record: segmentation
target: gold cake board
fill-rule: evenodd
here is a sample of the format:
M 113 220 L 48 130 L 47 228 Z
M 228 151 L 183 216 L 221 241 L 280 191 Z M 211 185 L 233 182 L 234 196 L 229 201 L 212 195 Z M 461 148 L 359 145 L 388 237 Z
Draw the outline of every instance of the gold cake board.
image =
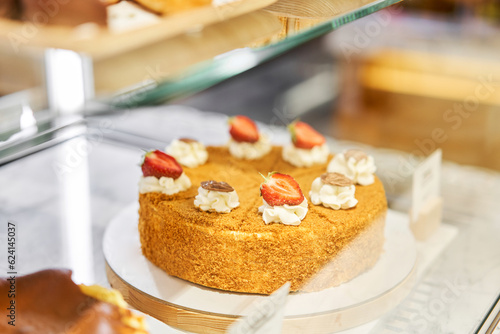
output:
M 396 286 L 386 293 L 378 297 L 351 307 L 321 314 L 298 317 L 286 317 L 284 320 L 282 333 L 292 334 L 307 333 L 325 334 L 344 330 L 355 327 L 376 319 L 396 306 L 406 297 L 413 287 L 416 271 L 415 266 L 408 276 Z M 121 292 L 128 303 L 133 307 L 156 318 L 172 327 L 193 333 L 216 334 L 224 333 L 231 324 L 238 319 L 238 316 L 213 313 L 182 307 L 150 295 L 132 286 L 114 272 L 106 261 L 106 273 L 111 286 Z

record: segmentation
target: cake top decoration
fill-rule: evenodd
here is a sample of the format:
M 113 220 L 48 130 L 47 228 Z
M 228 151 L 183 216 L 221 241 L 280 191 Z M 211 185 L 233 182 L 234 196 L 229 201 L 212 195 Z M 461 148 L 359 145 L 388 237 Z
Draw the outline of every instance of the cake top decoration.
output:
M 143 174 L 139 182 L 139 191 L 141 194 L 153 192 L 163 193 L 167 195 L 172 195 L 181 191 L 185 191 L 191 187 L 191 182 L 188 176 L 184 173 L 182 168 L 175 158 L 159 150 L 157 150 L 148 152 L 144 155 L 141 167 Z
M 155 151 L 150 151 L 145 154 L 143 162 L 141 165 L 142 172 L 144 177 L 153 176 L 157 178 L 166 177 L 171 178 L 175 180 L 181 176 L 183 172 L 181 165 L 177 162 L 175 158 L 159 150 L 153 150 Z
M 179 138 L 178 140 L 185 143 L 194 143 L 199 141 L 196 140 L 191 138 L 187 138 L 183 137 L 185 138 Z
M 295 147 L 305 149 L 311 149 L 316 146 L 324 145 L 326 141 L 325 137 L 318 132 L 308 124 L 304 122 L 299 121 L 295 121 L 288 125 L 288 129 L 291 134 L 292 140 Z
M 334 173 L 325 173 L 320 176 L 322 182 L 325 184 L 341 187 L 346 187 L 350 186 L 354 184 L 352 180 L 342 174 L 333 172 Z
M 265 202 L 271 206 L 298 205 L 304 201 L 304 196 L 300 187 L 296 180 L 289 175 L 274 172 L 270 172 L 267 177 L 263 176 L 265 180 L 260 187 L 260 192 Z
M 257 126 L 254 121 L 245 116 L 239 115 L 231 118 L 230 117 L 228 122 L 230 126 L 229 130 L 231 137 L 228 143 L 229 152 L 235 157 L 239 159 L 254 160 L 261 158 L 270 152 L 271 148 L 271 144 L 268 137 L 264 134 L 259 133 Z
M 240 115 L 233 117 L 229 118 L 228 122 L 230 126 L 229 132 L 231 136 L 234 141 L 239 142 L 256 143 L 259 139 L 259 134 L 257 126 L 253 120 L 246 116 Z
M 361 161 L 361 160 L 369 158 L 368 157 L 368 155 L 364 152 L 362 150 L 356 149 L 348 149 L 344 154 L 344 155 L 347 161 L 348 160 L 352 158 L 357 162 Z
M 262 215 L 265 224 L 276 223 L 280 223 L 286 225 L 291 225 L 298 226 L 305 217 L 308 211 L 308 203 L 304 196 L 298 183 L 292 176 L 275 172 L 270 172 L 267 177 L 263 176 L 265 180 L 260 187 L 261 196 L 263 197 L 263 204 L 258 210 Z
M 346 176 L 356 184 L 366 186 L 374 183 L 375 179 L 374 175 L 376 168 L 373 156 L 367 154 L 361 150 L 357 149 L 350 149 L 335 155 L 326 168 L 328 172 L 334 172 L 342 174 Z
M 210 191 L 225 192 L 231 192 L 235 190 L 227 183 L 225 182 L 219 182 L 212 180 L 208 180 L 210 181 L 205 181 L 201 182 L 201 186 L 202 188 Z
M 202 165 L 206 163 L 208 159 L 208 153 L 205 146 L 200 142 L 194 139 L 185 137 L 173 140 L 167 148 L 166 146 L 166 153 L 172 156 L 182 165 L 189 168 L 194 168 L 198 166 Z
M 308 124 L 300 121 L 295 121 L 288 125 L 288 129 L 291 135 L 292 143 L 284 147 L 282 151 L 282 159 L 296 167 L 310 167 L 316 164 L 326 163 L 329 155 L 329 149 L 326 143 L 326 138 Z
M 325 173 L 315 179 L 312 183 L 309 195 L 311 202 L 315 205 L 319 205 L 336 210 L 353 208 L 357 205 L 358 201 L 355 197 L 356 188 L 354 184 L 353 180 L 340 173 L 333 172 L 331 173 Z
M 229 213 L 240 205 L 238 196 L 235 190 L 226 182 L 220 182 L 213 180 L 201 182 L 201 185 L 198 189 L 198 194 L 195 198 L 193 205 L 203 211 L 222 213 Z

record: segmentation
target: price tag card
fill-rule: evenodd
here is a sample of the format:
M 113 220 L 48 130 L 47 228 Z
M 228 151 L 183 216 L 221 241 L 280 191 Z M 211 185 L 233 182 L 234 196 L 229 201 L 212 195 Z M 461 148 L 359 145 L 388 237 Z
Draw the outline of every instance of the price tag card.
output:
M 441 149 L 438 149 L 425 159 L 416 169 L 413 175 L 412 205 L 411 212 L 413 221 L 417 221 L 420 213 L 425 205 L 432 199 L 440 196 L 441 165 L 442 157 L 442 153 Z
M 289 291 L 290 283 L 287 283 L 268 297 L 252 305 L 250 311 L 247 316 L 241 318 L 229 327 L 226 333 L 231 334 L 274 334 L 282 332 L 282 328 L 284 313 L 284 308 Z

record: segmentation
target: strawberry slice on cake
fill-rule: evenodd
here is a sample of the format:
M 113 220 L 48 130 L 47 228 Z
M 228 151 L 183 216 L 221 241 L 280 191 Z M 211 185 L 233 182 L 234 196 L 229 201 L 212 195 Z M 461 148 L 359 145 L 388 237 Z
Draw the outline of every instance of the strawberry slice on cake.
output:
M 191 182 L 187 175 L 184 172 L 182 167 L 175 158 L 159 150 L 155 150 L 145 153 L 141 167 L 143 174 L 139 182 L 139 192 L 143 194 L 150 192 L 159 192 L 168 195 L 172 195 L 182 191 L 184 191 L 191 187 Z
M 291 135 L 291 144 L 283 148 L 282 155 L 283 159 L 295 167 L 310 167 L 317 164 L 321 164 L 326 162 L 329 155 L 329 151 L 325 137 L 308 124 L 300 121 L 295 121 L 288 125 L 288 129 Z
M 155 150 L 146 153 L 141 167 L 144 177 L 153 176 L 157 178 L 166 177 L 177 179 L 182 175 L 183 171 L 181 165 L 177 162 L 175 158 L 159 150 Z
M 305 149 L 311 149 L 314 147 L 323 145 L 326 141 L 325 137 L 318 132 L 312 127 L 308 124 L 304 122 L 299 121 L 295 121 L 288 126 L 288 129 L 291 134 L 292 141 L 295 147 Z
M 304 196 L 298 183 L 292 176 L 275 172 L 270 172 L 267 177 L 263 176 L 265 180 L 260 187 L 260 192 L 263 199 L 263 205 L 259 207 L 259 212 L 263 214 L 263 219 L 266 224 L 273 223 L 281 223 L 287 225 L 299 225 L 306 215 L 308 210 L 308 203 Z
M 246 116 L 240 115 L 229 118 L 228 122 L 229 126 L 229 133 L 231 137 L 228 144 L 229 151 L 235 158 L 250 160 L 255 160 L 260 159 L 270 152 L 272 146 L 267 136 L 259 132 L 258 128 L 253 120 Z

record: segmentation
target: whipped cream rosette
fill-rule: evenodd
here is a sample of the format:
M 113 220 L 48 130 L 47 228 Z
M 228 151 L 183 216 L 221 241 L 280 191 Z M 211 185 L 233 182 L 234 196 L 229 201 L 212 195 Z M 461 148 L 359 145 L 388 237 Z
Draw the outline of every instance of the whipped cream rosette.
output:
M 282 158 L 294 166 L 299 167 L 310 167 L 316 164 L 326 163 L 329 154 L 329 150 L 325 138 L 308 124 L 300 121 L 296 121 L 291 123 L 288 127 L 291 137 L 292 143 L 289 145 L 284 147 L 282 153 Z
M 261 158 L 270 152 L 272 147 L 268 137 L 265 135 L 259 132 L 255 122 L 246 116 L 239 115 L 229 119 L 229 123 L 230 127 L 229 130 L 231 137 L 228 143 L 229 152 L 235 157 L 240 159 L 255 160 Z
M 355 186 L 352 180 L 346 177 L 345 175 L 337 173 L 325 173 L 315 179 L 312 184 L 310 193 L 309 193 L 311 201 L 315 205 L 322 205 L 335 210 L 352 208 L 357 205 L 358 201 L 355 197 Z
M 354 183 L 366 186 L 374 183 L 374 174 L 376 170 L 374 159 L 371 155 L 368 155 L 361 150 L 355 149 L 351 149 L 335 155 L 328 165 L 327 170 L 329 172 L 334 172 L 343 174 L 352 180 Z
M 139 181 L 139 193 L 158 192 L 163 193 L 167 195 L 172 195 L 188 189 L 192 186 L 189 177 L 183 172 L 179 178 L 175 179 L 168 177 L 162 177 L 158 178 L 153 176 L 143 177 L 142 175 Z
M 166 153 L 172 156 L 182 165 L 190 168 L 194 168 L 201 165 L 205 164 L 208 158 L 208 154 L 205 146 L 200 142 L 193 139 L 187 138 L 181 138 L 172 141 L 170 145 L 166 149 Z
M 285 204 L 280 206 L 272 206 L 268 204 L 264 199 L 263 201 L 263 205 L 259 207 L 259 213 L 262 213 L 264 222 L 267 224 L 274 223 L 281 223 L 285 225 L 299 225 L 306 215 L 308 211 L 308 203 L 305 198 L 299 205 L 289 205 Z
M 222 213 L 229 213 L 233 209 L 240 205 L 238 196 L 235 190 L 227 183 L 210 180 L 210 181 L 203 181 L 198 189 L 198 194 L 195 198 L 194 205 L 203 211 Z
M 182 168 L 175 158 L 159 150 L 155 150 L 146 153 L 141 167 L 143 174 L 140 179 L 139 184 L 139 192 L 142 194 L 152 192 L 156 192 L 163 193 L 167 195 L 172 195 L 182 191 L 184 191 L 191 187 L 191 182 L 188 176 L 184 172 Z
M 259 134 L 259 140 L 254 143 L 242 142 L 238 142 L 231 138 L 229 141 L 228 145 L 230 153 L 235 157 L 242 159 L 246 159 L 251 160 L 259 159 L 269 153 L 271 149 L 271 144 L 269 138 L 263 134 Z
M 263 198 L 263 205 L 259 207 L 258 212 L 263 214 L 263 219 L 266 224 L 275 223 L 281 223 L 287 225 L 299 225 L 306 215 L 308 211 L 308 203 L 295 179 L 289 175 L 273 172 L 264 177 L 265 182 L 261 184 L 260 191 Z
M 310 149 L 306 149 L 298 148 L 293 145 L 289 145 L 284 147 L 282 152 L 282 156 L 284 160 L 297 167 L 310 167 L 316 164 L 326 163 L 328 158 L 329 150 L 327 144 L 322 144 L 324 145 L 316 146 Z

